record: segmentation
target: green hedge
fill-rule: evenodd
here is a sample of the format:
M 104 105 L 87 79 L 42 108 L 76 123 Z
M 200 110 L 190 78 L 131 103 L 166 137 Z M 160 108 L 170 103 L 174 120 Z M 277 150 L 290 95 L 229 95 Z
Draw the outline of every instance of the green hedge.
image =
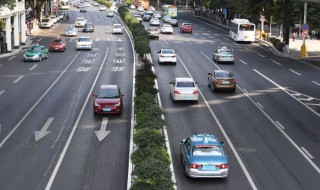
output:
M 97 3 L 104 5 L 109 8 L 112 6 L 112 3 L 106 0 L 96 0 Z

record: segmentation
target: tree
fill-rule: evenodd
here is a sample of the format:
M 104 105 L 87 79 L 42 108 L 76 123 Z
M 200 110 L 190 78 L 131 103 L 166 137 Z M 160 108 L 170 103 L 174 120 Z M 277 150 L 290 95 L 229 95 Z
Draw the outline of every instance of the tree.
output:
M 25 0 L 26 6 L 26 8 L 31 8 L 32 12 L 31 10 L 31 16 L 33 19 L 37 19 L 40 20 L 40 19 L 42 8 L 44 4 L 47 0 Z
M 0 0 L 0 8 L 3 6 L 7 6 L 8 8 L 12 10 L 13 9 L 14 9 L 16 2 L 16 0 Z

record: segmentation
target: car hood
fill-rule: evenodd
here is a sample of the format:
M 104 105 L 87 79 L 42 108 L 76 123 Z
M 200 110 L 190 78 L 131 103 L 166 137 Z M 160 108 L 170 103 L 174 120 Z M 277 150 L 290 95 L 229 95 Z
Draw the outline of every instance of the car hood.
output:
M 116 103 L 120 102 L 120 98 L 109 99 L 107 98 L 96 98 L 95 101 L 96 103 L 101 104 L 116 104 Z
M 25 52 L 24 55 L 37 55 L 41 54 L 41 52 Z

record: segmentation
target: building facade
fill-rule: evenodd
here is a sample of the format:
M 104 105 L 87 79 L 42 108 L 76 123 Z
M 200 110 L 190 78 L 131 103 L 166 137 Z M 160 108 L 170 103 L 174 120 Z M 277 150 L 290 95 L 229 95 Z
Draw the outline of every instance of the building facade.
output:
M 4 42 L 6 42 L 7 46 L 7 52 L 11 52 L 13 47 L 14 48 L 19 48 L 19 46 L 25 44 L 27 39 L 26 38 L 26 24 L 25 5 L 25 1 L 23 0 L 16 0 L 16 5 L 13 10 L 8 9 L 10 8 L 4 7 L 0 7 L 0 19 L 5 19 L 5 31 Z

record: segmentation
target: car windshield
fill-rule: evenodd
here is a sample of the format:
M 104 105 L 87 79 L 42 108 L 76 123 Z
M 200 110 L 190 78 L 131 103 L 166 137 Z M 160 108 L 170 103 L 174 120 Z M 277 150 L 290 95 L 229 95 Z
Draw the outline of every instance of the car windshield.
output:
M 90 38 L 79 38 L 79 40 L 77 41 L 82 42 L 89 42 L 90 40 Z
M 117 28 L 121 28 L 121 25 L 115 25 L 112 27 Z
M 215 76 L 219 78 L 233 78 L 234 77 L 233 73 L 229 72 L 216 72 Z
M 183 24 L 184 27 L 191 27 L 191 24 Z
M 119 93 L 117 89 L 100 89 L 100 91 L 99 89 L 96 97 L 99 98 L 117 98 L 121 97 L 119 95 Z
M 166 49 L 168 50 L 162 50 L 162 54 L 174 54 L 175 53 L 174 50 Z
M 49 19 L 42 19 L 42 22 L 49 22 Z
M 85 24 L 85 27 L 92 27 L 94 25 L 92 23 L 89 23 Z
M 62 40 L 60 39 L 56 39 L 51 43 L 62 43 Z
M 187 87 L 195 87 L 194 83 L 189 81 L 184 81 L 180 82 L 177 82 L 176 88 L 177 87 L 184 87 L 182 88 Z
M 80 18 L 79 20 L 79 18 L 75 21 L 84 21 L 84 19 Z
M 29 50 L 29 52 L 40 52 L 41 51 L 41 47 L 39 46 L 33 46 L 35 47 L 31 47 Z
M 217 146 L 205 145 L 207 146 L 194 146 L 193 149 L 193 153 L 192 151 L 193 156 L 222 156 L 222 151 L 221 147 Z

